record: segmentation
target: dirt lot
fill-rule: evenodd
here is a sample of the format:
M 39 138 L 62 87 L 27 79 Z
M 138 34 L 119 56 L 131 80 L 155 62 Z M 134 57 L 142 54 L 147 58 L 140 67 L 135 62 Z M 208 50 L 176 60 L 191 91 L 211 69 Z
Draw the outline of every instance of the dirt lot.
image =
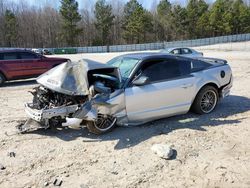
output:
M 1 106 L 0 113 L 0 163 L 7 168 L 0 171 L 0 188 L 25 187 L 45 187 L 46 183 L 51 187 L 55 187 L 52 183 L 56 177 L 62 178 L 62 187 L 80 188 L 93 187 L 222 187 L 250 187 L 250 90 L 250 53 L 237 51 L 205 51 L 205 56 L 226 58 L 232 67 L 234 75 L 234 85 L 231 96 L 220 102 L 218 107 L 211 115 L 199 116 L 190 113 L 186 115 L 169 118 L 146 124 L 142 126 L 129 128 L 119 127 L 112 132 L 101 136 L 97 136 L 90 134 L 84 129 L 79 130 L 73 129 L 37 131 L 28 134 L 8 136 L 4 133 L 15 131 L 15 126 L 22 120 L 27 119 L 23 108 L 25 102 L 30 101 L 32 97 L 27 91 L 36 85 L 34 81 L 25 81 L 9 83 L 4 87 L 0 88 L 0 102 Z M 151 146 L 157 143 L 165 143 L 174 146 L 178 153 L 174 160 L 165 160 L 160 158 L 150 150 Z M 99 60 L 103 62 L 118 54 L 88 54 L 84 55 L 72 55 L 71 59 L 78 59 L 82 57 Z M 16 152 L 16 157 L 9 157 L 8 152 Z

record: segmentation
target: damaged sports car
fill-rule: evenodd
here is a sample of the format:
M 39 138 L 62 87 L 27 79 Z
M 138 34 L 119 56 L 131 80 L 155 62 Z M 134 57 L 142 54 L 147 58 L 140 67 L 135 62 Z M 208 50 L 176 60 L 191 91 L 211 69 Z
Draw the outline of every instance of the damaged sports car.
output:
M 73 62 L 69 61 L 54 68 L 37 78 L 39 85 L 32 91 L 33 97 L 33 102 L 25 104 L 25 110 L 30 118 L 25 124 L 19 127 L 21 132 L 42 128 L 48 128 L 52 126 L 62 126 L 73 120 L 77 120 L 80 126 L 86 126 L 90 132 L 97 134 L 101 134 L 109 131 L 117 125 L 126 126 L 130 126 L 142 124 L 153 120 L 186 113 L 191 110 L 199 114 L 208 114 L 214 110 L 219 100 L 229 95 L 230 89 L 232 86 L 232 73 L 230 67 L 225 60 L 209 58 L 202 58 L 194 59 L 157 53 L 139 53 L 123 55 L 112 59 L 107 64 L 103 64 L 84 59 L 77 62 Z

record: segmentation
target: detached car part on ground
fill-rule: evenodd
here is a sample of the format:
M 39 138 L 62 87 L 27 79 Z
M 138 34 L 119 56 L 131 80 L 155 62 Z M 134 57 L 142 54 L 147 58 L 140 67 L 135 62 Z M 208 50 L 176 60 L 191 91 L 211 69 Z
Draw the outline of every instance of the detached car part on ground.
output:
M 128 126 L 138 125 L 150 121 L 175 115 L 187 113 L 191 109 L 195 112 L 201 114 L 207 114 L 214 110 L 220 98 L 227 96 L 232 86 L 232 75 L 230 67 L 225 60 L 207 58 L 197 59 L 193 59 L 158 53 L 142 53 L 140 54 L 130 54 L 117 57 L 105 64 L 98 63 L 90 60 L 82 60 L 78 62 L 67 62 L 58 66 L 39 77 L 37 81 L 40 85 L 31 93 L 34 95 L 33 102 L 25 105 L 25 110 L 30 118 L 24 125 L 19 126 L 20 131 L 23 132 L 40 128 L 48 128 L 51 126 L 61 126 L 66 122 L 72 120 L 80 120 L 80 126 L 87 126 L 90 132 L 97 134 L 104 133 L 111 130 L 115 125 Z

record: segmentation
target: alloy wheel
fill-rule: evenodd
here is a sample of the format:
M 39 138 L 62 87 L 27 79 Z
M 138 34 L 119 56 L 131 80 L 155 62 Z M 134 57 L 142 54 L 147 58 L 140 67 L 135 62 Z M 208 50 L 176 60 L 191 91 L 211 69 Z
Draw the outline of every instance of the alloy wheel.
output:
M 101 131 L 106 131 L 110 129 L 116 122 L 116 118 L 113 117 L 109 115 L 105 115 L 99 114 L 98 115 L 97 121 L 94 122 L 94 126 Z
M 200 105 L 201 106 L 201 110 L 205 113 L 209 113 L 215 108 L 217 101 L 217 93 L 216 95 L 215 91 L 211 90 L 209 90 L 205 92 L 202 97 Z

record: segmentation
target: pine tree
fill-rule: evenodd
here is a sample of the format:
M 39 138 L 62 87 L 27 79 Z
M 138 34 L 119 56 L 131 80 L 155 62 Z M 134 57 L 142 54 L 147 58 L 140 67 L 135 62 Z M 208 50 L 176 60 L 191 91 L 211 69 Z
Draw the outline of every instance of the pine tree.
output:
M 196 32 L 196 38 L 201 38 L 210 37 L 211 33 L 211 28 L 209 24 L 209 20 L 210 14 L 211 13 L 207 12 L 201 15 L 197 21 L 195 28 Z
M 240 14 L 239 16 L 240 24 L 239 23 L 240 30 L 239 28 L 238 33 L 249 33 L 250 31 L 250 7 L 245 5 L 246 4 L 244 4 L 240 6 L 239 9 Z
M 169 16 L 171 13 L 171 3 L 167 0 L 161 0 L 158 5 L 157 7 L 157 11 L 158 15 L 163 16 Z
M 178 40 L 182 39 L 183 40 L 188 38 L 188 26 L 187 13 L 186 9 L 182 7 L 179 5 L 175 5 L 174 7 L 173 5 L 172 16 L 173 32 L 173 39 Z
M 235 0 L 232 4 L 229 10 L 225 15 L 226 25 L 227 30 L 227 34 L 237 34 L 247 32 L 249 32 L 250 26 L 250 14 L 249 9 L 243 1 L 244 0 Z
M 124 29 L 123 36 L 124 39 L 129 43 L 138 43 L 143 42 L 143 41 L 145 34 L 145 30 L 148 24 L 147 14 L 145 10 L 142 6 L 143 5 L 139 4 L 137 0 L 131 0 L 125 5 L 124 10 L 123 29 Z
M 6 43 L 7 47 L 11 47 L 15 45 L 16 44 L 17 36 L 17 21 L 16 17 L 14 13 L 7 9 L 5 12 L 4 19 L 4 36 Z
M 175 35 L 175 33 L 173 31 L 173 22 L 172 13 L 171 11 L 172 7 L 171 3 L 167 0 L 161 0 L 158 5 L 157 8 L 157 16 L 161 25 L 162 25 L 163 31 L 163 36 L 162 40 L 170 41 L 171 40 L 173 35 Z
M 144 22 L 143 20 L 144 25 L 143 28 L 144 26 L 143 31 L 143 40 L 141 42 L 143 43 L 152 42 L 152 36 L 154 36 L 153 27 L 153 17 L 152 13 L 146 10 L 145 9 L 144 16 Z
M 203 14 L 206 14 L 208 10 L 208 4 L 203 0 L 190 0 L 188 4 L 186 9 L 187 9 L 188 28 L 188 30 L 190 38 L 198 38 L 196 37 L 200 35 L 198 34 L 202 32 L 198 30 L 197 30 L 196 26 L 199 20 L 203 15 L 203 19 L 204 18 Z
M 114 18 L 115 18 L 113 14 L 112 13 L 112 6 L 107 4 L 105 0 L 98 0 L 95 5 L 95 10 L 94 12 L 96 20 L 95 22 L 95 26 L 101 38 L 101 45 L 106 45 L 110 43 L 109 41 L 111 28 L 113 24 Z
M 79 35 L 82 31 L 82 29 L 78 28 L 77 23 L 81 20 L 81 16 L 78 12 L 78 2 L 77 2 L 74 0 L 61 0 L 60 15 L 61 13 L 62 19 L 62 38 L 66 41 L 67 45 L 73 46 L 77 45 L 77 39 Z
M 211 29 L 212 34 L 209 36 L 218 36 L 227 34 L 231 33 L 231 31 L 230 26 L 228 21 L 229 19 L 229 13 L 232 2 L 231 0 L 216 0 L 216 1 L 213 5 L 210 11 L 209 22 Z

